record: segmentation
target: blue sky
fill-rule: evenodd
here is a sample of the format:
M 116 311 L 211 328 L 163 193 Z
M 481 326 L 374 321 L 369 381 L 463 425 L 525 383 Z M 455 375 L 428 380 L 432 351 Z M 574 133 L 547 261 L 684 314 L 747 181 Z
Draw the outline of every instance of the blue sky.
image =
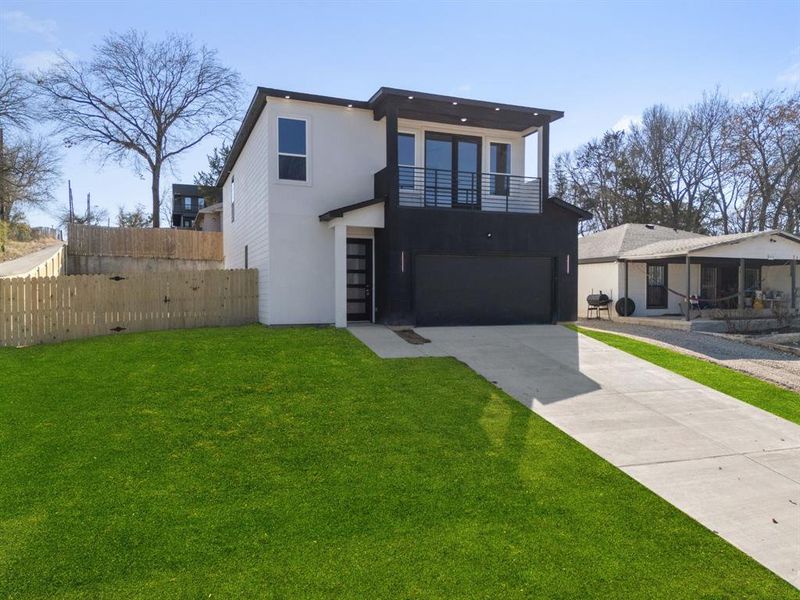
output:
M 364 100 L 382 85 L 564 110 L 567 115 L 551 128 L 552 153 L 571 149 L 607 130 L 636 118 L 648 106 L 658 102 L 681 107 L 717 86 L 736 99 L 763 89 L 800 86 L 800 0 L 746 2 L 478 2 L 402 2 L 104 2 L 5 2 L 0 10 L 0 52 L 11 56 L 23 69 L 45 65 L 57 48 L 77 58 L 90 58 L 93 46 L 108 32 L 136 28 L 155 36 L 188 35 L 219 50 L 221 61 L 241 72 L 247 84 L 247 100 L 257 84 Z M 64 150 L 64 182 L 55 192 L 61 206 L 66 204 L 66 179 L 71 179 L 77 202 L 85 201 L 85 194 L 114 214 L 118 205 L 149 204 L 149 182 L 126 168 L 100 167 L 79 149 Z M 205 156 L 213 143 L 181 158 L 163 183 L 190 182 L 194 173 L 207 165 Z M 32 224 L 47 225 L 54 220 L 46 212 L 31 213 Z

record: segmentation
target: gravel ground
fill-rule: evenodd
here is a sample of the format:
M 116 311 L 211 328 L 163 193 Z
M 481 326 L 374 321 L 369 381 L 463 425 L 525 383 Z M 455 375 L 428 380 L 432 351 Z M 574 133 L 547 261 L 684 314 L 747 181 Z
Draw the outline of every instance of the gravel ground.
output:
M 589 321 L 584 320 L 577 323 L 581 326 L 622 334 L 637 338 L 712 362 L 718 363 L 761 379 L 800 392 L 800 356 L 776 351 L 712 334 L 674 330 L 593 319 Z

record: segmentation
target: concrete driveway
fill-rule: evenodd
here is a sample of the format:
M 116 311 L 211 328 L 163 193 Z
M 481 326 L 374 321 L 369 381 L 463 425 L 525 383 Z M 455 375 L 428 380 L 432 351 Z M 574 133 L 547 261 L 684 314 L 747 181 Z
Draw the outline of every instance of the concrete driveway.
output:
M 547 420 L 716 533 L 787 580 L 800 588 L 800 428 L 799 426 L 560 326 L 516 326 L 421 328 L 415 330 L 432 343 L 417 346 L 409 344 L 381 325 L 352 326 L 351 332 L 381 357 L 453 356 L 462 361 Z

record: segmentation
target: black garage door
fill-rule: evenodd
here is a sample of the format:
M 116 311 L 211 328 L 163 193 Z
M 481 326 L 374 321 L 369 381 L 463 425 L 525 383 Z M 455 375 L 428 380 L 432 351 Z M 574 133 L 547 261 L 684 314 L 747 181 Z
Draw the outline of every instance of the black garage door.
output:
M 446 325 L 548 323 L 552 321 L 552 259 L 544 257 L 518 256 L 485 256 L 418 255 L 415 261 L 415 311 L 417 325 Z

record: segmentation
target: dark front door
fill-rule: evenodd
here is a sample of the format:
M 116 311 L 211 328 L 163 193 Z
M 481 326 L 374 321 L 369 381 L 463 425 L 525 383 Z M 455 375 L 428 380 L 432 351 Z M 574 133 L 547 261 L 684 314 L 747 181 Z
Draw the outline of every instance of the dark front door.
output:
M 347 238 L 347 315 L 348 321 L 372 321 L 372 240 Z
M 427 132 L 425 140 L 425 203 L 429 206 L 449 206 L 467 208 L 480 208 L 480 182 L 481 138 L 431 132 Z

